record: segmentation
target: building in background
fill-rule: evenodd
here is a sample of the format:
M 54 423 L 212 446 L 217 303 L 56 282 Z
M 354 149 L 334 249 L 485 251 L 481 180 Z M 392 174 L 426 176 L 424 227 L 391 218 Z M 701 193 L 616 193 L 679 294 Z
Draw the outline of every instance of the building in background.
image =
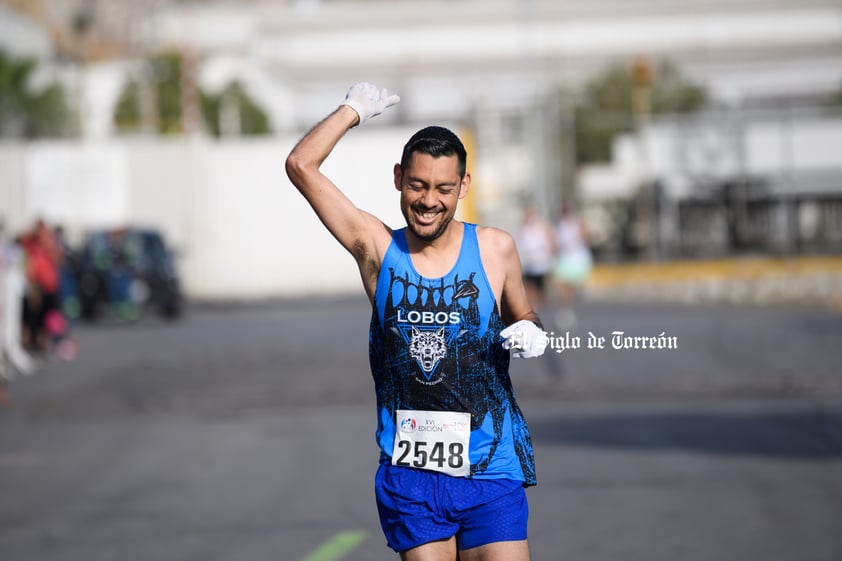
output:
M 442 122 L 473 130 L 477 150 L 478 212 L 486 219 L 509 227 L 518 221 L 520 202 L 527 199 L 550 212 L 559 206 L 561 195 L 573 196 L 576 186 L 575 163 L 562 139 L 573 135 L 572 108 L 583 84 L 609 64 L 669 58 L 696 82 L 704 86 L 719 107 L 740 108 L 786 103 L 812 104 L 842 87 L 842 8 L 836 1 L 816 0 L 795 3 L 778 0 L 744 0 L 729 2 L 698 0 L 668 4 L 651 0 L 616 1 L 498 0 L 428 1 L 290 0 L 286 2 L 239 1 L 195 2 L 124 2 L 133 51 L 148 52 L 174 46 L 200 52 L 202 83 L 212 90 L 235 78 L 242 83 L 267 107 L 277 132 L 300 132 L 322 117 L 346 86 L 360 78 L 384 84 L 403 95 L 399 110 L 383 119 L 380 124 Z
M 842 7 L 836 0 L 806 0 L 796 3 L 783 0 L 692 0 L 668 4 L 655 0 L 460 0 L 285 0 L 0 0 L 0 8 L 16 16 L 0 18 L 0 46 L 11 41 L 9 30 L 29 30 L 34 55 L 47 61 L 73 87 L 82 138 L 91 143 L 115 139 L 114 108 L 125 81 L 143 76 L 149 56 L 168 49 L 187 53 L 196 63 L 196 80 L 211 93 L 236 80 L 267 110 L 276 137 L 296 137 L 334 107 L 349 84 L 362 78 L 398 91 L 403 99 L 396 109 L 371 123 L 371 128 L 403 130 L 434 122 L 454 127 L 471 139 L 475 185 L 471 203 L 474 217 L 509 229 L 519 221 L 522 203 L 530 202 L 551 216 L 563 198 L 579 198 L 582 204 L 599 203 L 590 215 L 607 240 L 603 254 L 669 255 L 682 249 L 662 243 L 689 221 L 723 220 L 727 232 L 734 214 L 749 211 L 732 205 L 723 217 L 698 210 L 724 185 L 757 184 L 757 170 L 747 154 L 759 149 L 766 159 L 811 150 L 804 135 L 765 136 L 754 128 L 801 130 L 801 121 L 826 121 L 815 109 L 842 90 Z M 570 139 L 576 136 L 575 107 L 584 85 L 608 65 L 670 59 L 691 80 L 706 88 L 712 110 L 706 116 L 655 118 L 640 122 L 636 133 L 616 138 L 613 162 L 578 169 Z M 777 168 L 771 183 L 792 188 L 752 188 L 759 193 L 812 193 L 811 189 L 797 191 L 802 177 L 819 177 L 798 168 L 802 160 L 793 156 L 787 169 Z M 815 224 L 829 207 L 799 204 L 770 212 L 772 224 L 802 214 Z M 842 193 L 840 166 L 811 163 L 821 169 L 822 193 Z M 616 232 L 619 219 L 604 208 L 624 199 L 626 228 Z M 99 176 L 116 177 L 121 157 L 112 153 Z M 706 165 L 717 167 L 717 183 L 694 181 Z M 739 131 L 721 128 L 740 114 L 747 126 Z M 829 132 L 807 138 L 837 139 L 838 113 Z M 737 162 L 723 175 L 722 158 Z M 731 187 L 732 198 L 740 197 L 744 187 Z M 49 38 L 53 55 L 44 52 L 44 37 Z M 713 151 L 721 162 L 710 164 Z M 652 198 L 655 188 L 666 196 Z

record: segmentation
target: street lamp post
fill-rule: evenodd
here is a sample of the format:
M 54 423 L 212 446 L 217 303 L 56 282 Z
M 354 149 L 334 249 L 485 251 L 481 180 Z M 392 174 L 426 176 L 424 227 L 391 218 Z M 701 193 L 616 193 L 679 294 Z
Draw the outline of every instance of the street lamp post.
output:
M 639 150 L 641 174 L 641 187 L 637 202 L 638 218 L 638 223 L 643 232 L 640 238 L 646 247 L 645 252 L 648 259 L 655 260 L 660 259 L 660 254 L 658 230 L 658 195 L 651 177 L 650 160 L 645 136 L 645 131 L 651 117 L 651 93 L 654 75 L 650 62 L 646 57 L 640 56 L 633 61 L 631 71 L 632 84 L 631 91 L 631 106 L 634 126 Z

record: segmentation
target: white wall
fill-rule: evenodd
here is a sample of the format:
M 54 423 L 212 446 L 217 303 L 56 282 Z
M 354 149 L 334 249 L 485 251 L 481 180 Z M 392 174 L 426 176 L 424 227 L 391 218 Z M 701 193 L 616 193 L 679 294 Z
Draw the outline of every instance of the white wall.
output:
M 26 151 L 25 146 L 20 144 L 0 143 L 0 220 L 4 225 L 7 232 L 17 232 L 25 226 L 27 219 L 26 172 L 25 174 Z
M 159 227 L 178 250 L 187 294 L 204 299 L 246 299 L 306 294 L 362 291 L 354 261 L 329 234 L 285 176 L 284 159 L 298 138 L 286 137 L 255 141 L 215 142 L 203 139 L 166 141 L 134 140 L 77 143 L 57 142 L 0 145 L 0 216 L 15 233 L 39 217 L 65 226 L 72 239 L 79 239 L 87 228 L 130 224 Z M 375 128 L 351 130 L 322 168 L 359 206 L 382 218 L 390 227 L 404 224 L 398 205 L 398 193 L 392 186 L 392 166 L 399 160 L 401 148 L 415 129 Z

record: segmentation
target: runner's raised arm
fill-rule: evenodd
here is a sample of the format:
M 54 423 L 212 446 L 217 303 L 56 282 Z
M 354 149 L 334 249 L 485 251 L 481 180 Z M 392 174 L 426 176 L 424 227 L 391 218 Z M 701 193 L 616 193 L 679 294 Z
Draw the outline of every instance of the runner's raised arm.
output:
M 385 245 L 389 242 L 389 231 L 378 218 L 356 207 L 346 195 L 327 177 L 321 172 L 320 167 L 342 137 L 353 127 L 379 114 L 399 101 L 399 97 L 366 83 L 357 83 L 350 88 L 344 102 L 332 113 L 307 133 L 294 148 L 286 160 L 286 172 L 291 181 L 307 200 L 327 229 L 355 258 L 360 268 L 367 291 L 371 291 L 376 278 L 378 238 L 382 238 Z

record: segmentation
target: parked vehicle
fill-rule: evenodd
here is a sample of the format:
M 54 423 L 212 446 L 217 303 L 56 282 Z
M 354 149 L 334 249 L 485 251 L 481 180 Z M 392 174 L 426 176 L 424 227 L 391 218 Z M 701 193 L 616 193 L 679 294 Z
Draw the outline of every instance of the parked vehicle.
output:
M 153 308 L 165 318 L 174 319 L 182 313 L 183 299 L 173 253 L 168 248 L 162 235 L 157 230 L 136 228 L 117 229 L 92 231 L 88 234 L 78 254 L 76 273 L 82 317 L 91 320 L 98 319 L 106 310 L 119 319 L 136 319 L 145 309 Z

